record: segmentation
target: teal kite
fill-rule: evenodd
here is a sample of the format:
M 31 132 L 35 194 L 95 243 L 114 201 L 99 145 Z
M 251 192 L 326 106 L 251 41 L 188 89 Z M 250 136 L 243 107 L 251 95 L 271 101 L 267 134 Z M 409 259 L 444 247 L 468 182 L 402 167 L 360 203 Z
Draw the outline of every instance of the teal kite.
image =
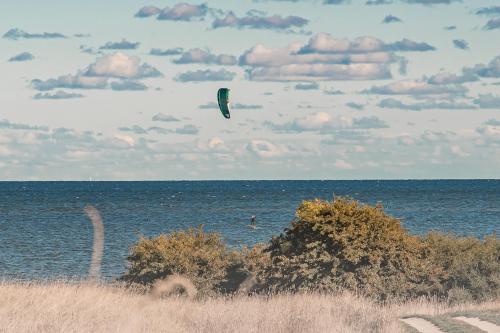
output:
M 220 88 L 217 95 L 218 103 L 221 112 L 226 119 L 230 119 L 229 102 L 229 93 L 230 89 L 226 88 Z

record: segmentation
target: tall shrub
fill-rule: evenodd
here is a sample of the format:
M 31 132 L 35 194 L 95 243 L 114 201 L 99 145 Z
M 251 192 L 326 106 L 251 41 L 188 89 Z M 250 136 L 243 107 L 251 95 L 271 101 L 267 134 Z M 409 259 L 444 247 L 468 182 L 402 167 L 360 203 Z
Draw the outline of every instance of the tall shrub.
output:
M 211 295 L 217 293 L 219 286 L 227 280 L 227 273 L 234 265 L 239 265 L 241 255 L 228 249 L 217 233 L 205 233 L 200 225 L 197 229 L 191 228 L 184 231 L 173 232 L 167 235 L 163 234 L 153 238 L 142 238 L 131 248 L 131 252 L 128 257 L 129 267 L 122 279 L 130 283 L 139 283 L 145 285 L 150 285 L 155 281 L 175 274 L 185 276 L 193 282 L 201 295 Z
M 386 214 L 380 205 L 374 207 L 361 204 L 353 200 L 340 198 L 332 202 L 319 200 L 304 201 L 296 211 L 296 219 L 284 233 L 272 239 L 268 248 L 272 262 L 260 275 L 261 289 L 272 292 L 319 291 L 331 291 L 343 288 L 354 290 L 379 299 L 402 298 L 439 292 L 439 281 L 442 273 L 438 266 L 427 260 L 429 249 L 418 237 L 411 236 L 403 229 L 398 220 Z
M 495 235 L 489 236 L 482 240 L 473 237 L 459 238 L 452 235 L 445 235 L 437 233 L 431 233 L 426 237 L 425 241 L 431 251 L 431 258 L 434 263 L 442 268 L 446 274 L 442 279 L 441 283 L 443 287 L 443 291 L 450 301 L 454 302 L 475 300 L 500 299 L 500 240 L 497 240 Z

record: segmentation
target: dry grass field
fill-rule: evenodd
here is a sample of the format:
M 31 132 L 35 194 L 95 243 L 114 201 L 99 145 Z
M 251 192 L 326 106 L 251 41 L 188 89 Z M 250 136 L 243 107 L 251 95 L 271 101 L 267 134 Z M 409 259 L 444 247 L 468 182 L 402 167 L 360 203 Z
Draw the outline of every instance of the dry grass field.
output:
M 154 298 L 150 295 L 142 295 L 113 285 L 61 282 L 39 283 L 17 283 L 5 281 L 0 283 L 0 332 L 202 332 L 404 332 L 412 332 L 398 319 L 409 316 L 438 317 L 448 313 L 487 312 L 500 313 L 500 302 L 492 302 L 473 305 L 461 305 L 450 307 L 442 303 L 422 300 L 402 304 L 380 305 L 348 293 L 333 296 L 329 295 L 289 295 L 275 296 L 271 298 L 238 296 L 231 298 L 211 298 L 204 300 L 191 300 L 181 297 Z

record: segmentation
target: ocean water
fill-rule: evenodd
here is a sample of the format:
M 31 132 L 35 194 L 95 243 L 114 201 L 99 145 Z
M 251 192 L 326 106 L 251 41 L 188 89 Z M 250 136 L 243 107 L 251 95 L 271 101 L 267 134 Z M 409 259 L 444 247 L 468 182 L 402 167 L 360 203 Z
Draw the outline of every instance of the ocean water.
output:
M 294 217 L 294 210 L 302 200 L 315 198 L 330 199 L 334 196 L 349 196 L 367 204 L 382 202 L 387 212 L 402 220 L 403 225 L 413 234 L 423 234 L 431 230 L 482 237 L 500 230 L 500 180 L 400 180 L 394 181 L 226 181 L 162 182 L 0 182 L 0 278 L 32 279 L 81 278 L 87 274 L 90 261 L 92 245 L 92 226 L 82 209 L 89 203 L 99 209 L 105 225 L 105 245 L 102 269 L 104 277 L 111 279 L 118 277 L 126 268 L 126 257 L 130 247 L 141 235 L 150 236 L 201 224 L 208 231 L 219 231 L 229 245 L 236 246 L 265 242 L 282 231 Z M 247 228 L 251 215 L 257 215 L 258 230 Z

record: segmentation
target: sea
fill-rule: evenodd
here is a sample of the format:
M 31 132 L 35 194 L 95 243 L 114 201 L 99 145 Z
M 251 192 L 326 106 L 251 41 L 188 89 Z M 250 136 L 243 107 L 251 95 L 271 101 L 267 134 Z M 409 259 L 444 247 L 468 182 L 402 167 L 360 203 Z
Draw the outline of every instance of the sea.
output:
M 464 236 L 482 237 L 500 232 L 500 180 L 391 180 L 291 181 L 148 181 L 126 182 L 0 182 L 0 279 L 38 280 L 57 279 L 82 279 L 87 275 L 91 258 L 93 234 L 92 225 L 84 212 L 85 205 L 94 205 L 101 213 L 105 230 L 105 243 L 102 270 L 103 277 L 108 280 L 116 279 L 126 270 L 128 250 L 141 236 L 150 237 L 177 230 L 203 225 L 205 231 L 219 232 L 230 247 L 236 248 L 261 242 L 268 242 L 273 235 L 279 235 L 294 219 L 295 210 L 303 200 L 318 198 L 329 200 L 341 196 L 347 196 L 367 204 L 382 203 L 387 213 L 399 219 L 405 228 L 412 234 L 424 234 L 433 230 Z M 257 229 L 248 228 L 252 214 L 256 216 Z

